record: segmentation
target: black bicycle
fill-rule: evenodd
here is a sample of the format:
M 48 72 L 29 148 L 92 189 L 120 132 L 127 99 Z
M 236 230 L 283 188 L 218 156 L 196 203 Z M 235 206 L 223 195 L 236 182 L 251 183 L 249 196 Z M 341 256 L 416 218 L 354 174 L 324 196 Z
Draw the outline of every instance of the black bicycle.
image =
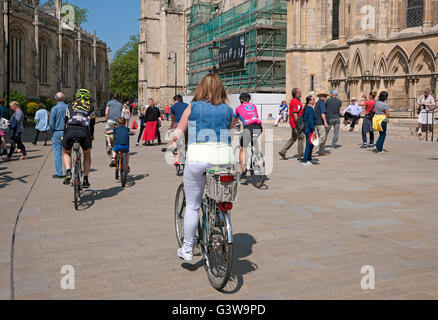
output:
M 78 210 L 80 205 L 81 200 L 82 184 L 84 174 L 82 167 L 82 153 L 79 139 L 73 139 L 72 158 L 72 179 L 73 183 L 72 183 L 74 191 L 74 205 L 76 210 Z
M 233 238 L 230 214 L 233 207 L 233 202 L 236 198 L 238 185 L 237 179 L 238 175 L 234 170 L 228 169 L 215 168 L 207 170 L 206 175 L 207 182 L 201 208 L 202 212 L 202 216 L 198 229 L 195 245 L 200 248 L 201 253 L 205 263 L 205 267 L 209 281 L 215 289 L 221 291 L 226 285 L 230 278 L 233 259 Z M 186 207 L 186 201 L 183 183 L 178 188 L 175 200 L 174 216 L 175 218 L 175 227 L 178 246 L 182 247 L 184 243 L 184 219 Z

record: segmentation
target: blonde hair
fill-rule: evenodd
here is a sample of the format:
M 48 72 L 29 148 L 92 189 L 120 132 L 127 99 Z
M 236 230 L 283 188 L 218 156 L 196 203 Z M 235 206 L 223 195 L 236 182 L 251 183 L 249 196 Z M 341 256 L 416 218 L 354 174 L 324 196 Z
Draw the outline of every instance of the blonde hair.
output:
M 149 106 L 156 106 L 156 104 L 153 98 L 149 98 L 148 100 Z M 151 103 L 149 103 L 150 100 Z
M 12 101 L 10 104 L 11 108 L 13 106 L 20 108 L 20 104 L 16 101 Z
M 201 101 L 205 100 L 214 105 L 219 105 L 229 101 L 227 92 L 220 78 L 217 74 L 207 74 L 200 82 L 196 90 L 195 95 L 193 99 L 195 101 Z

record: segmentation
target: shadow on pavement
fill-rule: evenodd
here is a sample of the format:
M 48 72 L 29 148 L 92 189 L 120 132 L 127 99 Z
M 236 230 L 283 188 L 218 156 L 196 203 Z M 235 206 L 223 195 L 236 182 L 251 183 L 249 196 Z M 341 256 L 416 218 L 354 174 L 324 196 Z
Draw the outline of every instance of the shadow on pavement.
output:
M 249 257 L 252 253 L 252 248 L 257 242 L 253 236 L 249 234 L 237 234 L 233 236 L 233 262 L 231 276 L 229 281 L 225 288 L 221 291 L 225 294 L 234 294 L 240 291 L 243 285 L 244 281 L 243 276 L 254 271 L 258 270 L 258 265 L 244 258 Z M 203 259 L 202 259 L 195 264 L 182 263 L 182 267 L 185 269 L 192 272 L 196 271 L 205 264 Z
M 139 175 L 133 176 L 128 176 L 127 184 L 124 188 L 119 184 L 111 188 L 100 190 L 87 190 L 83 192 L 81 199 L 81 203 L 79 207 L 78 211 L 82 211 L 86 210 L 90 208 L 94 205 L 96 201 L 102 200 L 107 198 L 111 198 L 117 196 L 121 192 L 127 188 L 133 187 L 136 181 L 139 181 L 149 176 L 148 174 L 144 175 L 143 174 Z
M 4 188 L 10 184 L 10 182 L 17 180 L 22 183 L 24 184 L 29 183 L 23 179 L 30 177 L 34 174 L 31 174 L 15 178 L 8 175 L 14 172 L 11 171 L 7 172 L 2 172 L 1 176 L 0 177 L 0 189 Z

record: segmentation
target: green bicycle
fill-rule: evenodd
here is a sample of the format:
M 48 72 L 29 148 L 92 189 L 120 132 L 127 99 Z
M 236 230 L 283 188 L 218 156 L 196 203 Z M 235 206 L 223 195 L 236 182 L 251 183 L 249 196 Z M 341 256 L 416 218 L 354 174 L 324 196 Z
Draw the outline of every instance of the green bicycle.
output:
M 238 172 L 229 168 L 225 169 L 221 168 L 213 168 L 206 171 L 206 187 L 201 207 L 202 215 L 198 229 L 195 244 L 196 247 L 200 247 L 201 254 L 205 262 L 205 268 L 211 285 L 217 290 L 221 291 L 226 285 L 230 278 L 233 259 L 233 237 L 230 213 L 237 196 L 238 180 Z M 184 190 L 184 184 L 181 184 L 177 191 L 175 202 L 175 212 L 174 210 L 176 235 L 179 247 L 182 247 L 184 243 L 184 220 L 186 205 L 186 200 Z

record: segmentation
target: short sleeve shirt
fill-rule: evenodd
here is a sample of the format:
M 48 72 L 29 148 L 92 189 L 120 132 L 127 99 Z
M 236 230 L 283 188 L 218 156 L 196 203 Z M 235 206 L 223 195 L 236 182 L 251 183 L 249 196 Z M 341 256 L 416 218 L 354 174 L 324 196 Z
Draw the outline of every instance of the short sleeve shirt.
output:
M 128 145 L 129 147 L 129 136 L 130 130 L 128 127 L 124 126 L 119 126 L 114 129 L 115 139 L 114 137 L 115 143 L 115 145 Z
M 89 101 L 79 100 L 69 104 L 66 111 L 67 123 L 67 127 L 73 127 L 71 126 L 79 127 L 83 127 L 90 128 L 90 123 L 91 119 L 95 119 L 95 112 L 94 108 Z
M 292 128 L 296 128 L 296 125 L 295 120 L 293 116 L 293 113 L 297 113 L 299 117 L 303 115 L 303 106 L 300 100 L 293 98 L 290 103 L 290 109 L 289 107 L 290 117 L 290 125 Z
M 108 116 L 108 120 L 110 120 L 116 122 L 119 117 L 121 117 L 122 111 L 122 105 L 118 100 L 114 99 L 110 101 L 109 101 L 107 105 L 108 109 L 109 107 Z
M 374 109 L 376 102 L 374 100 L 364 101 L 365 107 L 365 113 L 368 114 L 373 111 L 374 111 Z
M 326 105 L 325 101 L 321 100 L 319 100 L 315 106 L 314 110 L 316 115 L 316 125 L 324 125 L 324 120 L 323 122 L 322 114 L 326 114 Z
M 381 101 L 377 101 L 375 105 L 375 111 L 376 115 L 384 115 L 386 114 L 385 111 L 390 109 L 387 103 Z
M 253 104 L 249 103 L 244 103 L 238 107 L 235 111 L 234 116 L 235 118 L 239 118 L 241 120 L 245 127 L 252 124 L 262 124 L 262 121 L 260 121 L 257 109 Z
M 183 114 L 188 106 L 188 104 L 181 102 L 177 102 L 179 103 L 174 104 L 171 109 L 171 114 L 175 116 L 175 122 L 178 123 L 180 122 Z

